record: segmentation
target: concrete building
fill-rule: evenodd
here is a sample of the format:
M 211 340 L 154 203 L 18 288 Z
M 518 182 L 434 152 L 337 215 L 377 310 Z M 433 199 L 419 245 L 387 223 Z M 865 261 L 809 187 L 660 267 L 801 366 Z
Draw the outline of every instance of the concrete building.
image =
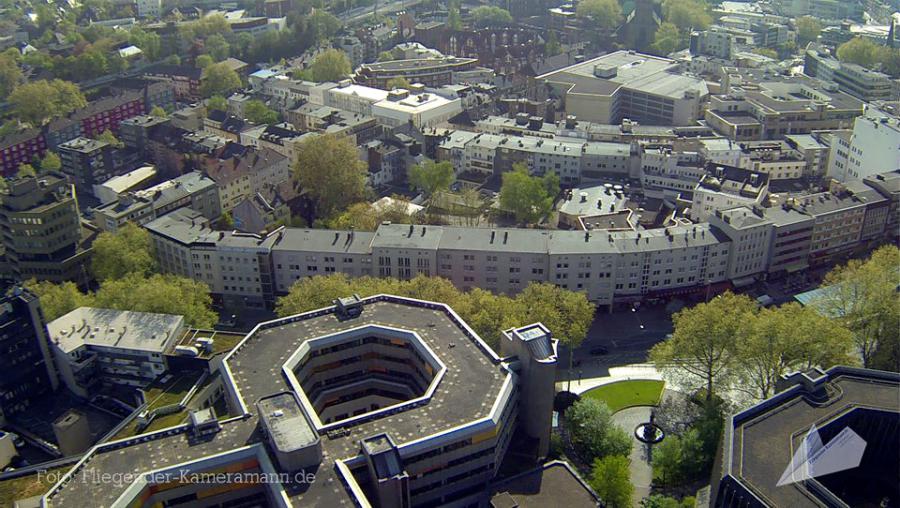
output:
M 79 137 L 59 145 L 57 149 L 61 162 L 61 171 L 70 176 L 78 191 L 91 194 L 94 186 L 104 182 L 116 174 L 113 158 L 113 146 L 103 141 Z
M 728 75 L 723 83 L 723 94 L 712 95 L 704 117 L 711 128 L 728 138 L 737 141 L 779 139 L 791 134 L 808 134 L 815 130 L 848 128 L 856 117 L 863 113 L 863 102 L 840 91 L 827 89 L 813 80 L 795 77 L 782 79 L 778 81 L 758 81 L 758 77 L 741 75 L 735 72 Z
M 606 124 L 618 124 L 625 118 L 642 123 L 654 125 L 693 125 L 701 116 L 701 104 L 710 92 L 702 79 L 675 73 L 678 65 L 673 60 L 622 50 L 579 63 L 536 77 L 537 82 L 546 84 L 564 103 L 564 109 L 567 115 L 577 115 L 579 119 Z
M 120 193 L 117 198 L 94 209 L 94 222 L 101 230 L 115 232 L 127 222 L 142 225 L 158 217 L 180 208 L 189 207 L 207 220 L 216 220 L 222 212 L 218 186 L 213 180 L 199 172 L 194 171 L 143 190 Z
M 757 207 L 751 208 L 743 206 L 725 210 L 715 210 L 714 214 L 709 217 L 710 224 L 716 227 L 732 241 L 732 247 L 729 253 L 730 257 L 728 265 L 728 277 L 736 287 L 742 287 L 748 285 L 756 280 L 755 276 L 764 273 L 769 261 L 773 230 L 772 223 L 764 214 L 762 209 Z
M 732 58 L 734 53 L 734 40 L 732 35 L 728 30 L 723 27 L 711 27 L 707 30 L 699 31 L 692 31 L 690 35 L 690 45 L 689 47 L 691 55 L 706 55 L 728 60 Z
M 853 125 L 853 130 L 849 139 L 838 137 L 831 147 L 831 165 L 829 176 L 842 182 L 869 177 L 876 174 L 900 168 L 900 118 L 875 110 L 871 110 L 864 116 L 857 117 Z
M 371 113 L 381 124 L 391 127 L 395 127 L 410 124 L 417 129 L 423 129 L 437 126 L 462 112 L 461 100 L 457 99 L 447 99 L 438 95 L 424 92 L 412 93 L 408 90 L 401 90 L 390 91 L 387 98 L 372 105 Z
M 95 447 L 42 500 L 64 506 L 90 495 L 94 503 L 110 507 L 140 499 L 163 504 L 188 496 L 218 503 L 223 501 L 288 506 L 338 506 L 344 504 L 391 506 L 469 506 L 495 495 L 491 485 L 517 429 L 523 440 L 516 450 L 541 458 L 548 450 L 558 341 L 539 323 L 504 332 L 503 359 L 494 352 L 447 305 L 383 295 L 360 300 L 356 298 L 339 299 L 335 306 L 260 324 L 224 359 L 222 369 L 229 412 L 240 417 L 223 419 L 197 439 L 200 430 L 193 422 L 162 433 Z M 158 472 L 288 473 L 294 478 L 311 478 L 295 489 L 283 482 L 244 481 L 213 484 L 206 482 L 170 482 L 163 476 L 141 476 L 152 469 Z M 81 480 L 93 471 L 121 471 L 123 451 L 129 459 L 127 470 L 140 475 L 135 483 L 88 484 Z
M 812 236 L 815 223 L 814 217 L 787 205 L 763 209 L 765 218 L 771 222 L 773 231 L 772 233 L 771 248 L 768 261 L 768 273 L 775 275 L 781 275 L 793 273 L 806 269 L 808 265 Z
M 718 210 L 726 210 L 742 206 L 750 208 L 757 206 L 762 206 L 768 195 L 769 178 L 767 174 L 730 166 L 708 163 L 706 169 L 706 173 L 694 189 L 690 214 L 692 219 L 699 221 L 706 221 Z
M 261 192 L 266 187 L 275 186 L 289 179 L 291 162 L 288 158 L 273 150 L 266 148 L 257 149 L 235 144 L 226 147 L 215 156 L 204 159 L 202 167 L 204 172 L 218 187 L 220 204 L 222 212 L 227 212 L 243 200 Z
M 136 4 L 137 6 L 137 15 L 141 18 L 147 18 L 155 20 L 159 18 L 162 10 L 162 0 L 137 0 Z
M 805 57 L 804 73 L 809 76 L 815 77 L 821 80 L 837 84 L 840 90 L 866 102 L 878 100 L 897 100 L 900 93 L 900 81 L 893 79 L 886 74 L 868 69 L 859 65 L 840 61 L 826 53 L 820 48 L 811 48 L 806 50 Z
M 362 85 L 384 89 L 388 88 L 387 83 L 393 79 L 404 78 L 410 83 L 418 83 L 431 87 L 438 87 L 454 83 L 453 74 L 474 69 L 478 62 L 478 58 L 468 58 L 440 55 L 421 58 L 395 60 L 363 64 L 357 69 L 353 77 L 354 81 Z
M 52 172 L 47 172 L 35 177 L 18 178 L 9 181 L 9 190 L 0 206 L 0 227 L 7 264 L 12 276 L 19 281 L 33 278 L 54 282 L 75 281 L 81 284 L 88 284 L 85 264 L 89 258 L 89 251 L 82 249 L 82 232 L 77 205 L 71 186 L 67 182 L 64 174 Z
M 798 198 L 794 204 L 801 211 L 814 217 L 815 223 L 811 239 L 810 254 L 810 264 L 817 265 L 826 263 L 856 247 L 860 241 L 866 214 L 866 202 L 856 198 L 850 193 L 844 192 L 833 194 L 829 192 L 824 192 Z
M 896 240 L 900 234 L 900 170 L 894 170 L 862 179 L 865 184 L 877 190 L 890 201 L 885 225 L 885 229 L 889 239 Z
M 93 387 L 102 382 L 137 387 L 143 387 L 165 372 L 167 368 L 164 353 L 176 341 L 180 340 L 185 328 L 184 317 L 174 315 L 80 307 L 47 324 L 50 345 L 62 382 L 77 395 L 88 397 Z
M 896 373 L 837 366 L 824 371 L 817 369 L 789 374 L 777 382 L 775 395 L 727 419 L 719 455 L 711 477 L 710 507 L 785 507 L 809 508 L 825 505 L 862 506 L 876 504 L 885 499 L 893 499 L 896 494 L 896 480 L 890 473 L 897 467 L 896 443 L 899 438 L 895 417 L 900 407 L 896 394 L 900 386 L 900 376 Z M 813 465 L 829 464 L 838 470 L 819 475 Z M 781 446 L 792 441 L 795 446 Z
M 676 151 L 671 143 L 640 143 L 640 174 L 641 186 L 645 195 L 649 197 L 664 198 L 674 201 L 679 195 L 686 197 L 692 196 L 693 191 L 697 184 L 706 173 L 704 160 L 716 160 L 704 157 L 697 151 Z
M 37 296 L 27 290 L 15 285 L 5 285 L 0 300 L 0 327 L 4 331 L 0 337 L 0 425 L 5 426 L 9 420 L 13 420 L 19 415 L 27 412 L 31 406 L 56 389 L 58 385 L 57 375 L 50 352 L 46 326 Z
M 93 186 L 93 195 L 103 204 L 109 203 L 117 200 L 119 196 L 128 192 L 138 190 L 146 186 L 156 178 L 156 169 L 151 165 L 146 165 L 138 168 L 122 175 L 113 177 L 101 184 Z

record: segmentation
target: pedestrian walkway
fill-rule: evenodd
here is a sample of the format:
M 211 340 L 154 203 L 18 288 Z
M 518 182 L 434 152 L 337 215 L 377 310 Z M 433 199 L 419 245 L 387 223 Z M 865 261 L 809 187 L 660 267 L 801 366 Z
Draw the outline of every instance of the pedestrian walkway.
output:
M 652 364 L 632 364 L 615 367 L 610 367 L 607 375 L 597 377 L 578 379 L 573 379 L 570 384 L 568 381 L 560 381 L 556 383 L 556 387 L 557 391 L 564 391 L 569 390 L 573 393 L 580 394 L 593 388 L 607 384 L 619 381 L 639 379 L 654 380 L 663 380 L 662 376 Z
M 641 424 L 649 421 L 652 407 L 648 406 L 640 406 L 620 410 L 612 416 L 612 422 L 626 432 L 632 440 L 632 446 L 630 456 L 630 479 L 634 489 L 631 503 L 635 507 L 640 507 L 641 500 L 650 495 L 653 476 L 652 467 L 648 453 L 648 447 L 634 436 L 634 429 Z

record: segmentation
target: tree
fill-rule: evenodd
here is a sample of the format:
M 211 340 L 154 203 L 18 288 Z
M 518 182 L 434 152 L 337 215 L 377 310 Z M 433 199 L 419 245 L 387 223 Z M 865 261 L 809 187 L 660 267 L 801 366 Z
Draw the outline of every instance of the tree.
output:
M 561 47 L 555 30 L 550 30 L 545 44 L 545 54 L 548 56 L 553 56 L 557 55 L 561 53 Z
M 359 160 L 355 144 L 349 138 L 332 135 L 322 135 L 302 141 L 297 147 L 297 160 L 294 170 L 294 176 L 301 188 L 306 190 L 314 204 L 316 213 L 319 218 L 329 218 L 335 213 L 344 209 L 350 204 L 362 200 L 365 194 L 367 173 L 365 164 Z
M 503 174 L 500 195 L 500 206 L 505 210 L 512 212 L 519 223 L 534 223 L 551 212 L 556 194 L 558 190 L 558 177 L 554 174 L 549 174 L 543 178 L 530 176 L 526 167 L 521 164 L 515 164 L 513 170 Z M 556 183 L 556 190 L 552 193 L 554 185 L 554 178 Z
M 664 485 L 677 485 L 690 482 L 709 474 L 709 470 L 712 464 L 713 455 L 708 452 L 697 429 L 691 428 L 681 435 L 670 435 L 656 447 L 653 454 L 652 463 L 655 480 Z
M 894 77 L 900 76 L 900 49 L 880 45 L 868 39 L 857 37 L 839 46 L 837 50 L 837 56 L 840 61 L 854 63 L 869 68 L 873 68 L 880 67 L 882 71 Z
M 230 56 L 230 46 L 223 35 L 216 33 L 218 34 L 213 34 L 206 38 L 204 42 L 204 49 L 212 58 L 215 62 L 220 62 L 226 59 Z
M 196 57 L 195 62 L 195 67 L 202 69 L 205 69 L 214 63 L 215 63 L 214 59 L 209 55 L 205 54 L 201 54 Z
M 94 306 L 102 308 L 182 315 L 191 327 L 210 329 L 217 321 L 217 315 L 211 308 L 212 302 L 207 284 L 192 279 L 158 274 L 145 278 L 135 272 L 120 279 L 107 279 L 95 294 Z
M 609 30 L 619 25 L 622 20 L 622 10 L 618 0 L 584 0 L 578 3 L 576 11 L 576 15 L 582 18 L 588 18 L 598 25 L 598 27 L 604 30 Z
M 40 80 L 20 85 L 9 95 L 8 101 L 12 108 L 15 116 L 20 120 L 39 127 L 54 117 L 65 115 L 77 109 L 84 108 L 88 103 L 76 84 L 61 80 L 55 79 L 51 81 Z
M 39 297 L 42 311 L 47 322 L 54 320 L 63 315 L 80 307 L 93 305 L 92 295 L 82 293 L 74 282 L 64 282 L 58 285 L 48 281 L 38 281 L 31 279 L 25 283 L 25 287 L 31 291 Z
M 200 19 L 179 25 L 179 31 L 183 40 L 189 44 L 198 39 L 205 40 L 214 34 L 227 35 L 231 33 L 231 29 L 224 15 L 218 14 L 201 17 Z
M 40 166 L 41 171 L 59 171 L 61 168 L 61 161 L 58 155 L 51 151 L 47 151 L 44 157 L 41 159 Z
M 631 438 L 611 421 L 611 412 L 605 403 L 591 398 L 582 398 L 573 404 L 566 412 L 566 424 L 573 444 L 578 452 L 585 461 L 590 462 L 598 458 L 613 455 L 620 455 L 627 456 L 631 449 Z
M 112 279 L 119 279 L 132 274 L 148 276 L 156 270 L 156 265 L 150 236 L 147 230 L 129 222 L 120 228 L 116 233 L 104 232 L 97 237 L 93 244 L 91 271 L 95 278 L 101 282 Z
M 19 165 L 16 175 L 17 178 L 22 178 L 33 177 L 37 175 L 36 169 L 30 164 L 26 163 Z
M 161 44 L 161 39 L 159 35 L 153 32 L 146 31 L 136 26 L 130 30 L 128 39 L 130 43 L 141 49 L 145 56 L 150 61 L 155 61 L 160 58 Z
M 510 13 L 505 9 L 495 6 L 479 6 L 472 10 L 471 14 L 475 26 L 479 28 L 508 26 L 514 21 Z
M 240 78 L 236 72 L 225 63 L 216 63 L 210 65 L 203 69 L 200 90 L 201 94 L 205 97 L 210 97 L 214 95 L 220 95 L 225 96 L 238 89 L 242 86 Z
M 669 22 L 665 22 L 661 24 L 657 30 L 652 48 L 658 54 L 665 56 L 677 50 L 681 49 L 682 44 L 681 39 L 681 35 L 677 27 L 673 24 Z
M 630 460 L 627 456 L 619 455 L 610 455 L 594 461 L 591 472 L 590 485 L 609 508 L 630 508 L 634 488 L 630 480 Z
M 409 202 L 401 198 L 394 197 L 389 205 L 381 207 L 376 207 L 366 202 L 353 203 L 341 214 L 328 221 L 328 227 L 334 229 L 353 229 L 357 231 L 374 231 L 382 222 L 387 221 L 395 223 L 415 223 L 415 217 L 410 216 L 407 210 Z
M 454 31 L 458 31 L 462 29 L 462 23 L 460 15 L 458 2 L 450 2 L 449 7 L 448 14 L 448 18 L 447 25 L 450 30 Z
M 455 173 L 452 164 L 448 161 L 436 162 L 427 158 L 423 164 L 418 164 L 411 167 L 408 173 L 408 181 L 411 186 L 422 191 L 430 198 L 427 209 L 430 210 L 433 199 L 436 193 L 448 190 L 455 180 Z
M 410 88 L 411 84 L 405 77 L 399 76 L 391 79 L 387 81 L 386 86 L 387 90 L 392 90 L 397 88 L 408 89 Z
M 255 124 L 274 124 L 278 122 L 278 113 L 270 108 L 260 100 L 254 99 L 248 101 L 244 106 L 244 115 L 246 119 Z
M 641 508 L 694 508 L 696 501 L 694 497 L 689 496 L 679 500 L 676 498 L 655 494 L 641 500 Z
M 674 331 L 671 338 L 654 346 L 650 352 L 650 358 L 661 371 L 685 373 L 701 380 L 706 390 L 707 399 L 712 398 L 715 389 L 722 385 L 732 373 L 736 356 L 735 344 L 743 340 L 746 334 L 745 321 L 752 318 L 757 310 L 756 304 L 750 297 L 727 292 L 708 302 L 684 309 L 673 315 Z
M 96 136 L 96 140 L 107 143 L 115 148 L 121 148 L 125 145 L 108 129 L 106 129 L 100 134 Z
M 350 61 L 345 53 L 341 50 L 332 48 L 320 53 L 313 61 L 310 67 L 310 75 L 313 81 L 319 82 L 334 81 L 338 81 L 350 75 L 351 69 Z
M 308 30 L 313 34 L 315 42 L 327 41 L 340 30 L 342 23 L 336 16 L 324 9 L 316 9 L 314 13 L 307 18 Z
M 23 75 L 15 58 L 7 53 L 3 53 L 0 57 L 0 97 L 7 97 L 23 79 Z
M 821 297 L 812 304 L 815 309 L 838 320 L 852 332 L 855 346 L 864 367 L 877 367 L 896 371 L 898 367 L 896 354 L 898 338 L 897 331 L 900 327 L 900 309 L 897 304 L 897 290 L 900 280 L 896 267 L 900 265 L 900 248 L 888 245 L 875 250 L 867 261 L 852 260 L 827 274 L 823 283 L 826 288 Z M 879 355 L 884 363 L 875 363 Z
M 151 108 L 151 109 L 149 113 L 150 115 L 151 116 L 159 118 L 166 118 L 168 115 L 166 111 L 161 107 L 157 105 L 156 105 Z
M 792 303 L 776 308 L 763 309 L 752 319 L 745 323 L 747 331 L 737 344 L 738 370 L 743 381 L 741 385 L 752 389 L 754 396 L 765 399 L 774 394 L 775 385 L 785 373 L 795 370 L 806 370 L 816 366 L 827 368 L 837 364 L 851 363 L 848 353 L 853 347 L 853 333 L 836 321 L 818 314 L 814 309 Z
M 685 31 L 692 29 L 705 29 L 711 24 L 712 19 L 708 11 L 708 6 L 704 0 L 664 0 L 663 5 L 663 11 L 665 20 L 673 24 L 678 28 Z
M 214 95 L 206 100 L 206 105 L 208 110 L 227 111 L 228 107 L 227 100 L 223 97 L 219 95 Z
M 532 282 L 520 293 L 516 296 L 516 300 L 523 308 L 527 309 L 533 320 L 540 322 L 550 329 L 554 336 L 568 347 L 578 347 L 586 336 L 594 315 L 596 308 L 587 298 L 586 293 L 565 290 L 554 284 Z
M 821 24 L 818 19 L 812 16 L 802 16 L 796 20 L 797 39 L 800 46 L 805 47 L 810 42 L 815 42 L 817 40 L 822 28 Z

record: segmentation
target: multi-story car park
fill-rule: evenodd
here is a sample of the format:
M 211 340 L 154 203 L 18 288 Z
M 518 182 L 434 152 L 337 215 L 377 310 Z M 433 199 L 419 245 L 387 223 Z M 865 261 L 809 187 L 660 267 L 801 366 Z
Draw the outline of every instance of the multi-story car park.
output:
M 271 506 L 472 506 L 491 496 L 491 485 L 517 428 L 538 458 L 548 453 L 558 344 L 545 327 L 535 324 L 504 331 L 498 356 L 447 305 L 382 295 L 361 300 L 347 297 L 331 307 L 259 324 L 223 361 L 221 368 L 229 410 L 235 417 L 217 421 L 209 409 L 192 413 L 190 422 L 158 432 L 95 446 L 41 499 L 45 506 L 75 506 L 88 498 L 98 506 L 122 507 L 143 504 L 247 505 L 255 503 Z M 96 474 L 129 474 L 125 481 L 95 482 Z

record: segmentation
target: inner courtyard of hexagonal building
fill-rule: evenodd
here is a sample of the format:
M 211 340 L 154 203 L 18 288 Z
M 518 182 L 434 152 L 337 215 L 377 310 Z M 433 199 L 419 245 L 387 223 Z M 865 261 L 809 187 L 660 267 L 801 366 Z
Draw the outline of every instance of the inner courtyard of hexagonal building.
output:
M 291 379 L 300 399 L 317 418 L 317 427 L 337 425 L 349 420 L 369 414 L 402 409 L 425 401 L 443 374 L 444 365 L 415 332 L 378 325 L 368 325 L 308 340 L 294 353 L 285 365 L 285 371 Z

